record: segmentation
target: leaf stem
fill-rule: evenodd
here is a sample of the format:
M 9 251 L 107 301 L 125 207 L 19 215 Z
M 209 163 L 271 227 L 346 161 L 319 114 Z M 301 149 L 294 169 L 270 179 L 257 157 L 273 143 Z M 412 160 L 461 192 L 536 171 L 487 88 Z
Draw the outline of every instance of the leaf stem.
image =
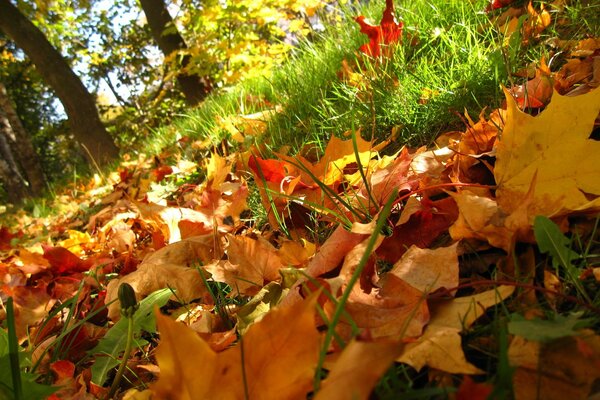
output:
M 113 398 L 116 391 L 124 374 L 131 351 L 132 350 L 134 325 L 133 315 L 126 317 L 128 322 L 126 346 L 123 355 L 119 368 L 111 386 L 110 390 L 105 399 L 107 400 Z
M 314 389 L 315 393 L 319 390 L 321 377 L 326 354 L 333 338 L 335 329 L 344 311 L 344 307 L 354 286 L 358 280 L 371 255 L 383 226 L 387 223 L 387 219 L 398 194 L 397 188 L 395 189 L 386 203 L 377 220 L 374 230 L 367 243 L 365 250 L 342 295 L 336 306 L 330 323 L 327 330 L 322 348 L 320 353 L 318 362 L 314 377 Z

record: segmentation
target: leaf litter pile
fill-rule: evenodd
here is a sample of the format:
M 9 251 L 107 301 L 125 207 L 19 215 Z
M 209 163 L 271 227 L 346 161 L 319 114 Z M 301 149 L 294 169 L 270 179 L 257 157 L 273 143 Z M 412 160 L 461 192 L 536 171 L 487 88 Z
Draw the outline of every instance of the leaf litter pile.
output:
M 586 399 L 600 375 L 600 337 L 595 332 L 599 316 L 598 215 L 600 208 L 600 127 L 600 39 L 554 42 L 568 58 L 560 69 L 552 72 L 542 61 L 525 84 L 506 89 L 504 106 L 474 119 L 465 114 L 466 130 L 441 135 L 432 148 L 403 148 L 394 153 L 385 150 L 391 140 L 375 144 L 354 131 L 330 139 L 322 156 L 273 154 L 256 144 L 231 153 L 183 138 L 175 151 L 167 151 L 151 160 L 142 158 L 123 161 L 108 194 L 97 179 L 82 189 L 73 202 L 66 193 L 60 214 L 45 218 L 18 216 L 21 229 L 0 228 L 0 266 L 3 327 L 0 337 L 0 392 L 11 398 L 83 399 L 121 397 L 132 399 L 339 399 L 398 398 L 409 392 L 420 397 Z M 392 1 L 388 0 L 380 26 L 356 19 L 370 41 L 360 48 L 361 56 L 382 63 L 394 46 L 403 45 L 402 24 L 395 21 Z M 505 18 L 505 30 L 531 40 L 551 23 L 549 13 L 530 6 Z M 228 122 L 234 140 L 244 143 L 244 132 L 261 133 L 272 110 L 258 116 L 232 116 Z M 261 227 L 247 214 L 251 191 L 267 212 Z M 186 161 L 188 155 L 205 155 L 201 162 Z

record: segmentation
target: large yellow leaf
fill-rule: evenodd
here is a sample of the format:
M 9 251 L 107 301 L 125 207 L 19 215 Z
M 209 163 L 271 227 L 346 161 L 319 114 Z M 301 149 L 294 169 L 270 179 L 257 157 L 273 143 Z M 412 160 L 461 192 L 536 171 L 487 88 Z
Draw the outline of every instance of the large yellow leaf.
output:
M 534 117 L 519 110 L 516 102 L 506 90 L 507 108 L 506 124 L 497 145 L 497 159 L 494 172 L 498 186 L 497 195 L 498 204 L 506 212 L 510 213 L 516 209 L 529 189 L 534 176 L 538 173 L 531 213 L 551 216 L 563 214 L 573 211 L 580 211 L 600 208 L 600 164 L 597 160 L 600 153 L 600 142 L 589 138 L 596 118 L 600 112 L 600 88 L 583 95 L 574 97 L 562 96 L 555 92 L 549 105 L 542 113 Z
M 260 321 L 251 326 L 238 344 L 220 353 L 215 353 L 205 341 L 198 337 L 194 331 L 182 324 L 178 323 L 163 315 L 157 314 L 157 321 L 160 334 L 160 341 L 156 356 L 161 370 L 158 381 L 151 387 L 157 398 L 164 399 L 196 400 L 207 399 L 296 399 L 305 398 L 312 386 L 312 379 L 319 355 L 320 337 L 315 327 L 315 312 L 316 296 L 287 307 L 273 309 Z

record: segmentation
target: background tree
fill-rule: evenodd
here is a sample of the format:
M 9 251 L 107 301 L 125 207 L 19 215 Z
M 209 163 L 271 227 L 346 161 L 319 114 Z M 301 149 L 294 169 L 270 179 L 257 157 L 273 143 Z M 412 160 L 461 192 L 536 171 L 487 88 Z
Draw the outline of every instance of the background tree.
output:
M 2 133 L 14 155 L 29 184 L 29 193 L 34 196 L 39 196 L 46 187 L 46 180 L 40 162 L 29 135 L 26 131 L 9 97 L 5 86 L 0 81 L 0 122 L 2 125 Z
M 139 0 L 155 41 L 166 58 L 173 58 L 180 59 L 180 67 L 176 75 L 179 84 L 188 104 L 195 105 L 201 101 L 207 96 L 211 89 L 210 81 L 206 78 L 202 77 L 189 68 L 191 57 L 188 52 L 188 48 L 169 13 L 166 5 L 163 0 Z
M 0 29 L 8 35 L 27 55 L 33 62 L 43 78 L 53 89 L 61 101 L 69 118 L 69 124 L 77 141 L 84 147 L 85 154 L 89 161 L 103 163 L 112 159 L 118 155 L 118 149 L 107 132 L 99 117 L 94 98 L 89 92 L 61 55 L 49 42 L 42 32 L 30 21 L 8 0 L 0 0 Z
M 15 204 L 19 204 L 29 195 L 25 181 L 21 175 L 17 164 L 14 158 L 7 138 L 11 133 L 10 125 L 9 125 L 7 120 L 0 112 L 0 180 L 2 183 L 7 194 L 9 202 Z

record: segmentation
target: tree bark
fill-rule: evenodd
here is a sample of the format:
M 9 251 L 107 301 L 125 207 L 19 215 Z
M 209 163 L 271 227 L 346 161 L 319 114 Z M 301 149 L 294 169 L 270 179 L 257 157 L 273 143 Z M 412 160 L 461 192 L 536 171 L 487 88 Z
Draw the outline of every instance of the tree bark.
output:
M 97 110 L 94 97 L 91 95 L 60 53 L 50 44 L 42 32 L 30 21 L 8 0 L 0 0 L 0 29 L 12 39 L 29 57 L 44 80 L 54 91 L 63 105 L 67 114 L 71 130 L 77 141 L 83 146 L 86 157 L 90 162 L 104 163 L 118 156 L 118 149 L 102 123 Z
M 166 57 L 177 51 L 186 50 L 187 46 L 185 42 L 179 33 L 175 28 L 174 22 L 163 0 L 140 0 L 140 2 L 153 36 L 161 51 Z M 182 72 L 177 75 L 177 79 L 186 100 L 189 105 L 195 105 L 202 101 L 211 91 L 211 86 L 209 80 L 198 75 Z M 191 57 L 187 54 L 182 57 L 181 64 L 181 68 L 185 69 L 191 61 Z M 165 28 L 170 28 L 170 33 L 165 33 Z
M 9 202 L 15 204 L 19 204 L 30 195 L 13 157 L 7 138 L 8 134 L 4 129 L 10 129 L 10 126 L 4 123 L 4 121 L 0 121 L 0 178 L 7 193 Z
M 22 124 L 10 99 L 4 85 L 0 81 L 0 123 L 11 129 L 3 129 L 9 144 L 10 149 L 14 150 L 15 157 L 25 173 L 30 189 L 32 195 L 37 196 L 41 195 L 46 186 L 46 181 L 41 164 L 30 138 Z

